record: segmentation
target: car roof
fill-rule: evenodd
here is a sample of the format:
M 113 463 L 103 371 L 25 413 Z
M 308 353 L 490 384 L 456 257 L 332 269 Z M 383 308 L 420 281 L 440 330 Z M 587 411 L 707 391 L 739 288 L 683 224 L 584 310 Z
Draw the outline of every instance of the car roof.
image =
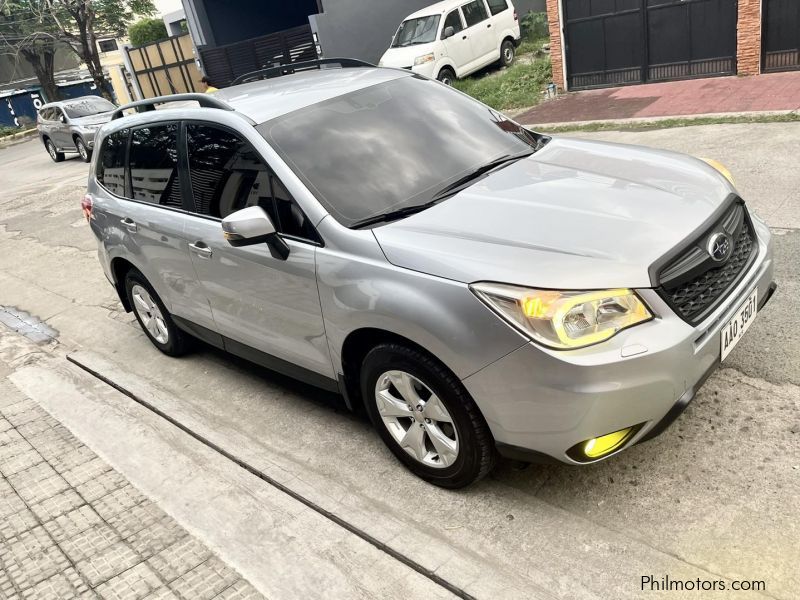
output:
M 43 105 L 38 109 L 41 110 L 46 108 L 57 107 L 61 107 L 65 106 L 88 99 L 101 98 L 103 97 L 96 95 L 88 95 L 84 96 L 71 98 L 64 100 L 57 101 L 51 102 Z
M 422 17 L 440 14 L 443 14 L 465 4 L 469 3 L 470 0 L 444 0 L 426 7 L 415 12 L 408 16 L 405 20 Z
M 227 103 L 236 111 L 258 124 L 312 105 L 369 87 L 406 77 L 414 76 L 411 72 L 397 69 L 360 67 L 358 68 L 335 68 L 310 70 L 270 79 L 257 81 L 225 88 L 213 93 L 215 97 Z

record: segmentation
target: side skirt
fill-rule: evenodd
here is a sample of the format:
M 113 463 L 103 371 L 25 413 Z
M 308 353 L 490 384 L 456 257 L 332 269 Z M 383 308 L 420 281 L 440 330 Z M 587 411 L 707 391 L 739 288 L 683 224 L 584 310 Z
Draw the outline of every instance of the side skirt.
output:
M 207 328 L 198 325 L 183 318 L 172 315 L 172 319 L 178 327 L 187 333 L 213 346 L 258 365 L 300 381 L 331 392 L 340 393 L 340 387 L 337 380 L 304 368 L 236 341 L 221 335 Z

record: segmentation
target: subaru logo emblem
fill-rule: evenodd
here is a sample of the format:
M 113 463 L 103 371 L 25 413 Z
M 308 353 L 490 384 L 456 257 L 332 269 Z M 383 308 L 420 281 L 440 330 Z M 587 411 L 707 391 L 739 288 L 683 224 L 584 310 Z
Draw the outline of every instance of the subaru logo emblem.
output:
M 714 261 L 718 262 L 722 262 L 729 258 L 733 246 L 731 237 L 727 233 L 719 232 L 712 235 L 709 239 L 707 248 L 709 254 Z

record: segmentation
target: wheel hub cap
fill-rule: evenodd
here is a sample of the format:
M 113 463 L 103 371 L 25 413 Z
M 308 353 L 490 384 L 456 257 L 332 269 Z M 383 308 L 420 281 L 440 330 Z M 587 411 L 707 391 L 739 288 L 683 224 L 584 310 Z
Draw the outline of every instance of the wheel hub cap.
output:
M 134 308 L 145 330 L 160 344 L 167 344 L 169 337 L 168 329 L 162 313 L 148 291 L 140 285 L 135 285 L 132 289 L 132 293 Z
M 451 417 L 444 404 L 427 385 L 415 377 L 403 371 L 394 370 L 383 373 L 378 379 L 375 390 L 376 402 L 381 419 L 392 436 L 409 455 L 425 465 L 437 468 L 444 468 L 453 464 L 458 456 L 459 448 L 458 436 Z

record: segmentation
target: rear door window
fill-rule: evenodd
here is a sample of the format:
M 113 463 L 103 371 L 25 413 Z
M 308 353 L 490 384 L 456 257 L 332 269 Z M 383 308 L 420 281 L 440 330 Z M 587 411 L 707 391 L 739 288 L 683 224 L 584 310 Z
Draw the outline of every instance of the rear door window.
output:
M 125 166 L 129 129 L 125 129 L 113 133 L 105 138 L 98 161 L 97 172 L 97 179 L 109 192 L 122 197 L 126 196 L 126 187 Z
M 177 124 L 154 125 L 138 128 L 132 131 L 129 154 L 129 165 L 133 199 L 174 208 L 183 208 L 183 204 L 178 169 Z
M 496 15 L 508 9 L 509 8 L 507 0 L 487 0 L 488 5 L 492 16 Z
M 483 0 L 475 0 L 461 7 L 462 9 L 467 28 L 473 26 L 489 18 Z
M 221 128 L 198 124 L 187 124 L 187 142 L 189 161 L 189 172 L 196 213 L 206 216 L 224 218 L 236 211 L 252 206 L 260 206 L 268 213 L 278 231 L 287 235 L 317 242 L 319 237 L 303 212 L 280 181 L 251 146 L 234 133 Z

